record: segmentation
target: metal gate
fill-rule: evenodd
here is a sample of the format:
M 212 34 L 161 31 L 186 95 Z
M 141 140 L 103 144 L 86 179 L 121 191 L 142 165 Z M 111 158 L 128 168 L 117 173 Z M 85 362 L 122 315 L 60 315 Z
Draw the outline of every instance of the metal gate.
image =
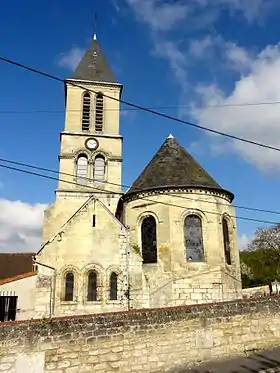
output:
M 16 314 L 17 306 L 18 296 L 9 294 L 1 293 L 0 291 L 0 322 L 9 321 L 15 321 L 16 319 Z

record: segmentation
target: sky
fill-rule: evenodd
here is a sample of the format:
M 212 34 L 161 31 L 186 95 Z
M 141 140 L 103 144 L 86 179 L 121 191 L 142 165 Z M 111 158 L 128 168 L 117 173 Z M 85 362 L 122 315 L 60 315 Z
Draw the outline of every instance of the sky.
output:
M 64 79 L 70 76 L 93 37 L 93 13 L 97 12 L 97 37 L 119 82 L 123 84 L 123 99 L 199 125 L 280 148 L 280 78 L 280 47 L 279 40 L 280 2 L 276 0 L 83 0 L 83 7 L 75 0 L 38 1 L 2 0 L 0 17 L 0 55 Z M 170 133 L 184 146 L 221 186 L 235 194 L 234 205 L 280 211 L 279 187 L 280 153 L 213 134 L 121 105 L 121 134 L 124 138 L 123 149 L 123 184 L 131 185 Z M 0 61 L 0 122 L 2 129 L 0 140 L 0 158 L 58 170 L 59 134 L 64 128 L 64 87 L 61 83 Z M 44 210 L 53 200 L 57 184 L 55 180 L 49 180 L 0 167 L 0 252 L 37 251 L 42 241 L 41 234 Z M 258 227 L 269 227 L 268 223 L 246 221 L 242 217 L 278 223 L 278 215 L 236 208 L 240 249 L 244 249 Z M 0 165 L 12 165 L 0 161 Z

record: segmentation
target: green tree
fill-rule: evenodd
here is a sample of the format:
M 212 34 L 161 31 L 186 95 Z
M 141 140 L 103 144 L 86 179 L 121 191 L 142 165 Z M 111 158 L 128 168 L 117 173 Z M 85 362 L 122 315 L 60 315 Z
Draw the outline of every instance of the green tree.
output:
M 265 285 L 275 280 L 280 280 L 280 224 L 267 228 L 258 228 L 253 239 L 246 249 L 240 253 L 242 280 L 243 287 L 247 287 Z

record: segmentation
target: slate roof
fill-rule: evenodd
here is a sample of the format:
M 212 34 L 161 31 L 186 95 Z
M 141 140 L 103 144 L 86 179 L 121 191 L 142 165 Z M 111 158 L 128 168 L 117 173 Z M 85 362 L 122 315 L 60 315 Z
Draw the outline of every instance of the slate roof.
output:
M 20 275 L 34 271 L 33 270 L 33 268 L 32 257 L 35 256 L 35 253 L 0 253 L 0 280 Z
M 79 63 L 73 75 L 70 79 L 74 79 L 81 80 L 101 82 L 117 83 L 113 73 L 97 40 L 93 39 L 86 52 Z
M 171 134 L 166 140 L 140 175 L 134 182 L 131 187 L 126 193 L 127 196 L 138 191 L 142 191 L 172 187 L 198 187 L 210 189 L 216 189 L 223 191 L 221 187 L 194 159 L 178 142 Z M 232 193 L 227 192 L 232 198 L 233 199 Z

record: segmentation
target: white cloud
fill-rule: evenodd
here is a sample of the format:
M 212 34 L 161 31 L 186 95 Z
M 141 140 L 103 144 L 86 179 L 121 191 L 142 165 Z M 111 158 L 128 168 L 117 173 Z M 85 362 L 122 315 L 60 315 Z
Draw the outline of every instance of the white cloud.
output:
M 189 8 L 185 1 L 178 1 L 172 4 L 161 0 L 126 0 L 126 2 L 134 11 L 138 19 L 148 24 L 153 31 L 168 31 L 170 30 L 181 21 L 185 19 L 185 18 L 188 13 Z
M 238 242 L 239 250 L 241 251 L 246 250 L 246 249 L 252 240 L 253 238 L 248 236 L 247 234 L 242 234 L 242 235 L 238 237 Z
M 37 251 L 41 245 L 42 235 L 43 213 L 47 206 L 44 204 L 30 204 L 19 201 L 12 201 L 4 199 L 0 199 L 0 252 L 30 252 Z
M 85 49 L 78 47 L 73 47 L 67 52 L 61 53 L 58 62 L 60 66 L 68 69 L 74 71 L 77 66 L 85 52 Z
M 219 131 L 226 132 L 241 137 L 280 148 L 280 128 L 279 124 L 280 112 L 280 105 L 267 105 L 234 107 L 210 107 L 217 105 L 235 105 L 247 103 L 255 103 L 276 101 L 280 101 L 280 82 L 277 78 L 280 74 L 280 45 L 268 46 L 253 59 L 245 58 L 248 73 L 241 75 L 235 83 L 233 91 L 227 95 L 215 85 L 205 86 L 201 85 L 197 87 L 196 92 L 203 102 L 199 107 L 196 102 L 193 105 L 192 114 L 199 124 Z M 265 149 L 252 145 L 236 141 L 229 141 L 223 137 L 211 136 L 212 142 L 218 149 L 221 144 L 224 151 L 233 152 L 239 155 L 248 162 L 252 163 L 262 170 L 268 172 L 273 170 L 279 170 L 280 152 Z M 244 61 L 245 51 L 241 61 Z
M 186 70 L 186 55 L 179 49 L 178 45 L 174 42 L 161 40 L 155 43 L 155 47 L 153 52 L 153 55 L 164 58 L 168 61 L 173 72 L 177 80 L 182 84 L 186 81 L 187 77 Z

